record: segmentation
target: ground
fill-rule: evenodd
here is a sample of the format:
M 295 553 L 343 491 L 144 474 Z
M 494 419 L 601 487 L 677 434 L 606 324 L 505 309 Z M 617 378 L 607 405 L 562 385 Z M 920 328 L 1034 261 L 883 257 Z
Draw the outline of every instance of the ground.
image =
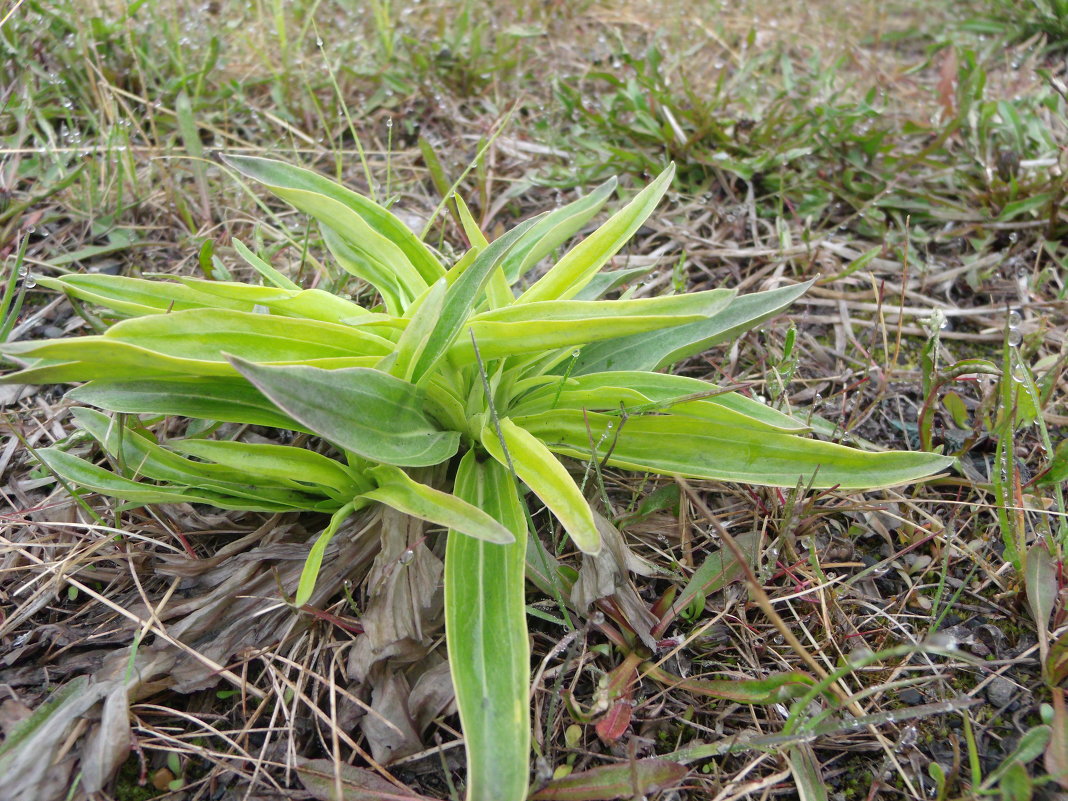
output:
M 725 800 L 746 795 L 846 799 L 1051 795 L 1068 784 L 1063 583 L 1065 449 L 1065 172 L 1068 12 L 1058 1 L 945 3 L 527 1 L 493 7 L 459 0 L 152 3 L 111 0 L 8 0 L 4 9 L 0 168 L 1 342 L 91 333 L 100 312 L 35 284 L 66 272 L 254 278 L 232 247 L 237 236 L 296 282 L 367 300 L 367 288 L 335 267 L 306 218 L 240 181 L 216 156 L 246 152 L 302 163 L 376 197 L 447 256 L 462 250 L 463 232 L 441 198 L 460 194 L 490 240 L 536 212 L 573 200 L 613 174 L 622 179 L 616 207 L 673 160 L 678 172 L 669 196 L 616 263 L 653 269 L 628 290 L 641 296 L 728 286 L 745 293 L 815 280 L 790 311 L 673 369 L 740 388 L 809 421 L 819 435 L 875 449 L 940 449 L 959 458 L 951 471 L 915 485 L 862 493 L 770 489 L 604 473 L 602 511 L 620 533 L 620 569 L 604 577 L 559 543 L 544 510 L 533 517 L 548 548 L 603 591 L 575 603 L 530 590 L 536 791 L 554 776 L 649 758 L 684 766 L 645 787 L 648 798 Z M 331 798 L 343 764 L 379 770 L 399 797 L 460 797 L 465 773 L 441 637 L 440 535 L 376 511 L 349 523 L 308 607 L 296 609 L 280 588 L 293 585 L 321 516 L 223 513 L 199 504 L 126 508 L 92 493 L 73 498 L 35 459 L 35 449 L 56 444 L 99 458 L 73 424 L 63 387 L 2 385 L 0 564 L 0 791 L 36 798 Z M 790 696 L 741 697 L 726 686 L 790 671 L 832 675 L 835 703 L 820 695 L 790 714 Z M 645 647 L 627 638 L 634 610 L 670 608 L 673 591 L 693 601 Z M 727 555 L 731 535 L 750 550 L 752 581 Z M 541 798 L 637 797 L 635 787 L 616 795 L 594 790 Z

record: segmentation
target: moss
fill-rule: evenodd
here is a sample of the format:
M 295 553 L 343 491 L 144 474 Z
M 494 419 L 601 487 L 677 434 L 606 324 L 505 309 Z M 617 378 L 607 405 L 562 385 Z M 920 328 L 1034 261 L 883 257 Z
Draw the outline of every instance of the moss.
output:
M 124 764 L 116 777 L 113 791 L 114 801 L 146 801 L 160 796 L 161 792 L 150 784 L 139 785 L 140 764 L 136 756 L 132 756 Z

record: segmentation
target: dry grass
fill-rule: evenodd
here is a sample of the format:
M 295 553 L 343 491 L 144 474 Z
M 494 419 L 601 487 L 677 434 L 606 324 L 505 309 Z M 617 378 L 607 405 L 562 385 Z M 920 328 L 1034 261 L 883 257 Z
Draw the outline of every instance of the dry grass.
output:
M 997 220 L 1013 189 L 997 177 L 1002 128 L 962 125 L 935 146 L 948 119 L 968 106 L 1041 97 L 1024 121 L 1064 141 L 1063 105 L 1039 68 L 1064 77 L 1033 41 L 1009 48 L 948 30 L 950 10 L 937 4 L 750 2 L 695 13 L 691 3 L 525 3 L 459 24 L 457 3 L 398 4 L 386 29 L 344 3 L 298 3 L 274 17 L 271 3 L 166 3 L 123 20 L 124 2 L 78 6 L 99 28 L 67 25 L 60 0 L 23 3 L 4 27 L 0 248 L 9 271 L 21 246 L 30 272 L 196 273 L 203 241 L 232 269 L 231 235 L 258 240 L 278 268 L 309 285 L 358 294 L 329 268 L 303 218 L 253 198 L 209 158 L 215 150 L 257 152 L 301 161 L 390 199 L 421 228 L 439 202 L 416 140 L 426 137 L 453 181 L 513 106 L 515 116 L 459 188 L 491 233 L 574 193 L 560 177 L 598 172 L 586 140 L 647 149 L 637 174 L 673 145 L 642 140 L 623 116 L 600 128 L 566 113 L 551 79 L 569 80 L 606 107 L 614 96 L 589 68 L 635 77 L 650 44 L 660 42 L 668 89 L 726 87 L 720 107 L 734 141 L 776 108 L 796 114 L 747 144 L 757 156 L 818 104 L 858 104 L 873 88 L 894 149 L 870 161 L 871 193 L 841 189 L 848 137 L 817 126 L 811 154 L 784 167 L 784 190 L 715 166 L 708 148 L 688 147 L 696 170 L 630 247 L 629 258 L 658 260 L 643 293 L 730 286 L 749 292 L 821 275 L 792 314 L 678 367 L 680 371 L 750 388 L 842 438 L 916 449 L 932 315 L 946 317 L 933 351 L 941 368 L 971 357 L 1002 366 L 1009 306 L 1022 316 L 1016 358 L 1036 379 L 1053 443 L 1068 420 L 1062 372 L 1066 321 L 1061 162 L 1023 151 L 1016 197 L 1053 191 L 1048 209 Z M 604 514 L 621 529 L 619 560 L 608 568 L 559 553 L 591 590 L 566 608 L 533 592 L 535 787 L 559 772 L 660 755 L 690 768 L 683 782 L 649 797 L 698 800 L 793 796 L 814 775 L 835 799 L 970 797 L 1001 792 L 1018 744 L 1041 726 L 1040 707 L 1060 693 L 1040 659 L 1063 631 L 1064 607 L 1035 625 L 1026 582 L 1005 553 L 1004 528 L 1054 545 L 1056 595 L 1066 522 L 1054 487 L 1033 483 L 1048 463 L 1042 428 L 999 400 L 1004 377 L 986 373 L 947 383 L 932 403 L 934 442 L 960 454 L 961 471 L 916 487 L 860 494 L 767 490 L 695 482 L 650 511 L 639 506 L 664 484 L 629 475 L 603 476 Z M 76 500 L 36 467 L 33 449 L 65 442 L 85 454 L 57 388 L 3 388 L 0 542 L 0 726 L 8 738 L 68 682 L 85 681 L 52 712 L 0 784 L 0 798 L 325 798 L 352 791 L 351 765 L 372 769 L 397 791 L 456 798 L 464 772 L 441 643 L 440 536 L 407 522 L 371 513 L 337 537 L 311 604 L 295 610 L 280 588 L 294 585 L 318 519 L 229 514 L 191 507 L 121 509 L 93 495 Z M 791 718 L 788 702 L 754 705 L 725 697 L 707 679 L 756 679 L 793 669 L 824 679 L 835 703 L 817 699 Z M 757 554 L 699 607 L 658 628 L 655 620 L 711 553 L 730 552 L 732 537 Z M 9 340 L 91 331 L 93 313 L 23 283 L 27 297 Z M 669 132 L 686 140 L 690 97 L 659 107 Z M 994 447 L 1015 420 L 1012 468 L 999 485 Z M 596 725 L 623 698 L 631 722 L 615 734 Z M 987 72 L 980 99 L 963 68 L 969 48 Z M 1033 780 L 1064 762 L 1037 763 L 1041 748 L 1017 759 Z M 959 421 L 940 399 L 951 388 L 966 412 Z M 432 232 L 445 247 L 458 234 L 445 219 Z M 793 360 L 783 358 L 789 326 L 797 326 Z M 550 546 L 556 533 L 543 513 L 535 519 Z M 935 762 L 947 776 L 940 790 L 929 769 Z

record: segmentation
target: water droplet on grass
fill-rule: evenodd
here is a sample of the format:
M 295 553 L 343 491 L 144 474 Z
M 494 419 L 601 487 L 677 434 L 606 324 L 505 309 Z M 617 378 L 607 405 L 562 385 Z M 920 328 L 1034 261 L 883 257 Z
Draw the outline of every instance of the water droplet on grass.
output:
M 1007 334 L 1007 340 L 1009 345 L 1015 347 L 1019 346 L 1022 342 L 1023 336 L 1018 328 L 1010 328 Z
M 405 565 L 410 564 L 414 560 L 415 554 L 413 549 L 409 548 L 402 552 L 399 558 L 400 564 Z

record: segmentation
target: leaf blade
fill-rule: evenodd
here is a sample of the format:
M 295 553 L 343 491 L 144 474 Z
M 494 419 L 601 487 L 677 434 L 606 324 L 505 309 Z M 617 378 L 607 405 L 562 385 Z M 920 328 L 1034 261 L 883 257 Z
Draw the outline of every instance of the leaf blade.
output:
M 301 365 L 271 367 L 233 358 L 230 364 L 280 409 L 310 430 L 341 447 L 373 461 L 412 467 L 437 465 L 457 453 L 460 435 L 457 431 L 441 431 L 422 410 L 422 392 L 415 386 L 386 373 L 369 368 L 354 368 L 327 370 Z
M 654 334 L 634 335 L 606 341 L 585 347 L 572 370 L 572 375 L 617 370 L 657 370 L 689 356 L 697 354 L 717 344 L 731 339 L 785 309 L 810 287 L 809 283 L 744 295 L 737 298 L 723 311 L 709 319 L 659 331 Z
M 517 475 L 542 501 L 560 521 L 576 545 L 585 553 L 594 554 L 600 552 L 601 540 L 590 508 L 577 485 L 557 458 L 533 435 L 508 418 L 501 418 L 499 422 L 504 448 L 498 438 L 497 431 L 491 426 L 486 426 L 481 433 L 481 444 L 495 460 L 507 467 L 510 461 Z
M 379 466 L 368 471 L 379 483 L 378 488 L 362 495 L 366 499 L 383 503 L 406 514 L 453 529 L 473 538 L 496 544 L 512 544 L 515 540 L 515 535 L 484 511 L 458 497 L 414 481 L 403 471 L 391 466 Z
M 493 459 L 479 464 L 473 451 L 467 451 L 457 470 L 455 494 L 503 523 L 516 539 L 511 545 L 493 545 L 450 530 L 446 547 L 444 584 L 448 654 L 467 751 L 467 801 L 491 801 L 526 798 L 529 770 L 530 735 L 529 680 L 529 645 L 526 632 L 525 589 L 526 520 L 512 475 Z
M 783 487 L 795 487 L 799 480 L 821 488 L 836 486 L 846 489 L 868 489 L 906 483 L 925 477 L 951 465 L 953 459 L 922 452 L 895 451 L 872 453 L 818 440 L 786 434 L 710 425 L 703 420 L 672 415 L 657 415 L 629 417 L 614 439 L 607 434 L 620 424 L 620 419 L 609 415 L 573 410 L 560 410 L 516 419 L 517 423 L 545 442 L 551 451 L 581 459 L 606 458 L 609 465 L 646 472 Z M 594 444 L 605 434 L 591 455 L 591 431 Z
M 530 302 L 572 298 L 582 290 L 599 270 L 618 252 L 651 214 L 669 187 L 674 174 L 673 163 L 622 209 L 615 214 L 596 231 L 573 248 L 539 280 L 520 296 L 516 302 L 521 304 Z

